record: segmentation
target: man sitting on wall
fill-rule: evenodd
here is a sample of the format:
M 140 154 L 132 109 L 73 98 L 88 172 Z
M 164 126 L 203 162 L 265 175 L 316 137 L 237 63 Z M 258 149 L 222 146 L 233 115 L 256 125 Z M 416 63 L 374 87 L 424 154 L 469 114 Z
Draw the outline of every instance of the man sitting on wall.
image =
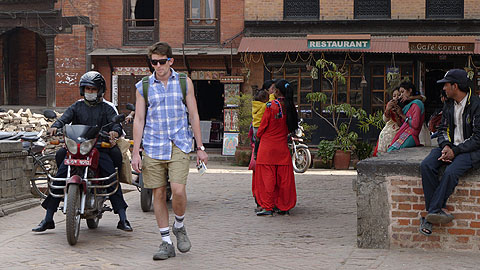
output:
M 453 193 L 458 181 L 459 177 L 466 173 L 471 167 L 480 168 L 480 98 L 473 94 L 468 85 L 469 80 L 465 71 L 458 69 L 452 69 L 446 73 L 443 79 L 436 82 L 444 84 L 443 89 L 449 99 L 446 101 L 442 111 L 442 116 L 441 123 L 438 129 L 438 141 L 439 147 L 432 150 L 430 154 L 425 158 L 421 164 L 421 169 L 423 189 L 425 198 L 425 205 L 428 212 L 425 218 L 421 218 L 420 232 L 425 235 L 431 235 L 433 224 L 445 224 L 451 222 L 455 216 L 444 211 L 449 196 Z M 439 169 L 442 165 L 446 165 L 445 171 L 440 180 L 438 179 Z

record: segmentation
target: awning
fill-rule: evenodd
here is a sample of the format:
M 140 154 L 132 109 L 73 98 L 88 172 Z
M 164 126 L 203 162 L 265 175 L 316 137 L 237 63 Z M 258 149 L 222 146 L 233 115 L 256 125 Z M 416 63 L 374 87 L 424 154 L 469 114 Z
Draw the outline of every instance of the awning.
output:
M 307 45 L 308 37 L 297 38 L 283 37 L 243 37 L 237 52 L 244 53 L 248 52 L 252 53 L 283 52 L 354 52 L 377 53 L 406 53 L 429 54 L 480 54 L 480 39 L 471 36 L 465 37 L 460 36 L 456 37 L 448 36 L 450 37 L 435 36 L 434 38 L 430 37 L 417 37 L 412 39 L 412 37 L 402 36 L 387 37 L 371 36 L 370 41 L 370 48 L 366 49 L 309 49 Z M 447 42 L 465 43 L 474 42 L 474 51 L 469 51 L 411 51 L 409 47 L 410 42 Z M 354 34 L 352 37 L 356 37 Z

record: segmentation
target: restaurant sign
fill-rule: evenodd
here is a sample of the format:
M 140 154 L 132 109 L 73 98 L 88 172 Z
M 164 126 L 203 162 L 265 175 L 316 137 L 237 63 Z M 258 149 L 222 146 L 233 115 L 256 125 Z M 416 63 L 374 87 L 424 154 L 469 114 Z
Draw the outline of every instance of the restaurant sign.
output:
M 308 48 L 311 49 L 370 49 L 370 40 L 308 40 Z
M 433 51 L 444 52 L 473 52 L 474 50 L 474 43 L 447 43 L 425 42 L 411 42 L 410 41 L 409 46 L 411 52 Z

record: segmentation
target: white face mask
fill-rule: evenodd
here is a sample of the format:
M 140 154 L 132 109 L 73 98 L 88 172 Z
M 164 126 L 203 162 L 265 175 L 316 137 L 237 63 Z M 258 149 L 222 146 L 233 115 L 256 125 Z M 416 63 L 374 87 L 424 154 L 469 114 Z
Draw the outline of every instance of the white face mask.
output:
M 84 93 L 84 96 L 85 100 L 90 101 L 95 101 L 97 98 L 97 93 Z

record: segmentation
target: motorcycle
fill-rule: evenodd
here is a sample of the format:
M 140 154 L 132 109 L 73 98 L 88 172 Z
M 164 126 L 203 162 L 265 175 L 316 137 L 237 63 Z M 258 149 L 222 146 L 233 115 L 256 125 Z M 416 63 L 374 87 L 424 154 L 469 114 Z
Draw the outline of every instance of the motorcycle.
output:
M 66 216 L 66 232 L 67 240 L 70 245 L 75 245 L 78 240 L 81 219 L 85 219 L 89 229 L 94 229 L 98 227 L 99 221 L 105 211 L 112 211 L 112 209 L 104 204 L 108 196 L 113 194 L 119 189 L 119 181 L 117 177 L 116 180 L 106 184 L 106 182 L 116 177 L 118 171 L 106 177 L 100 177 L 99 159 L 100 153 L 96 147 L 111 148 L 110 143 L 103 142 L 99 142 L 99 138 L 109 138 L 109 134 L 104 129 L 112 124 L 124 121 L 125 116 L 122 114 L 114 116 L 112 122 L 101 127 L 96 126 L 76 125 L 65 125 L 62 132 L 67 150 L 67 155 L 63 163 L 68 166 L 67 178 L 60 178 L 54 177 L 48 174 L 50 190 L 64 190 L 63 194 L 50 193 L 53 197 L 64 198 L 63 211 Z M 56 115 L 52 110 L 45 110 L 44 115 L 48 118 L 54 119 Z M 115 188 L 110 193 L 106 190 L 111 187 Z M 54 182 L 64 182 L 64 185 L 59 185 Z
M 303 144 L 303 140 L 302 137 L 304 137 L 304 128 L 300 125 L 304 122 L 301 118 L 297 128 L 294 133 L 289 134 L 288 145 L 291 152 L 293 166 L 295 172 L 299 173 L 303 173 L 307 171 L 311 164 L 311 155 L 307 145 Z
M 132 170 L 132 174 L 137 175 L 137 180 L 131 183 L 136 186 L 138 191 L 140 192 L 140 205 L 143 212 L 147 212 L 151 211 L 152 207 L 153 195 L 153 190 L 144 187 L 143 183 L 143 179 L 142 172 L 138 173 Z M 167 182 L 166 193 L 166 202 L 170 201 L 172 196 L 172 191 L 170 186 L 170 182 Z M 131 115 L 133 116 L 132 112 L 135 113 L 135 105 L 131 104 L 132 103 L 127 103 L 126 108 L 127 110 L 131 111 Z M 142 156 L 143 149 L 141 146 L 140 153 Z M 133 141 L 130 142 L 133 144 Z M 167 177 L 168 180 L 168 174 Z

